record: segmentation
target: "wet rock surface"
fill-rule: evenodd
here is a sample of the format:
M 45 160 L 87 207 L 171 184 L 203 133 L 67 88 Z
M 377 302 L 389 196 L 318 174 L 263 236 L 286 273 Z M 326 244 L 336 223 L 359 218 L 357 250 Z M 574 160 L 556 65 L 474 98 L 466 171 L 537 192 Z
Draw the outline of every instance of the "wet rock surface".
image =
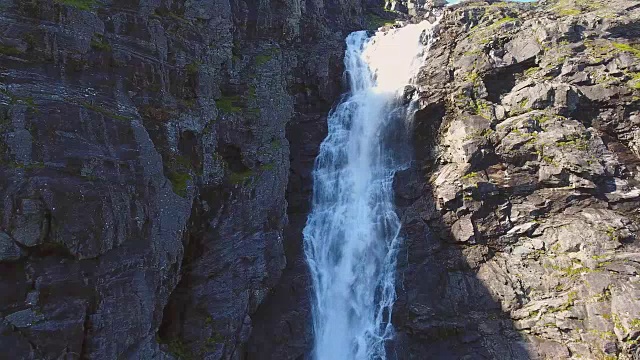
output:
M 640 67 L 639 8 L 634 1 L 546 1 L 537 5 L 490 2 L 475 2 L 454 6 L 445 13 L 431 58 L 422 69 L 418 88 L 422 108 L 416 116 L 414 143 L 418 157 L 416 168 L 397 177 L 396 198 L 404 222 L 406 239 L 395 321 L 399 333 L 398 358 L 469 359 L 638 359 L 638 248 L 640 195 L 637 140 L 640 91 L 637 83 Z

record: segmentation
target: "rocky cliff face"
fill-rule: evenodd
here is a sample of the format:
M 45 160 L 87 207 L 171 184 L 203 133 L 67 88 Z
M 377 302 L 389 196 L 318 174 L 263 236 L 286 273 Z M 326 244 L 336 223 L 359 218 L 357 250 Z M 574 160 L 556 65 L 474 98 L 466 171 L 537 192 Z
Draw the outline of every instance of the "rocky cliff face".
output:
M 307 215 L 313 160 L 325 133 L 325 115 L 341 91 L 343 41 L 348 31 L 381 25 L 386 17 L 401 16 L 382 8 L 416 15 L 424 1 L 350 1 L 48 0 L 0 0 L 0 279 L 0 338 L 1 358 L 22 359 L 190 359 L 287 359 L 304 357 L 310 343 L 308 281 L 300 249 L 300 233 Z M 470 2 L 446 10 L 431 58 L 423 67 L 419 83 L 420 107 L 415 122 L 416 167 L 397 176 L 396 195 L 406 239 L 401 259 L 395 320 L 399 338 L 393 352 L 400 359 L 638 358 L 637 342 L 640 335 L 638 224 L 640 159 L 640 7 L 632 0 L 592 1 L 560 0 L 537 4 Z
M 291 154 L 288 137 L 305 147 L 304 138 L 295 129 L 306 124 L 322 133 L 322 118 L 341 91 L 343 39 L 348 32 L 382 20 L 380 16 L 368 12 L 364 1 L 185 1 L 1 0 L 0 5 L 0 194 L 0 346 L 11 359 L 61 359 L 242 358 L 253 326 L 251 317 L 285 269 L 287 206 L 285 190 L 291 174 L 290 194 L 309 187 L 305 164 L 298 173 L 296 164 L 311 161 L 314 149 Z
M 397 199 L 404 221 L 407 240 L 396 320 L 400 335 L 400 358 L 481 359 L 637 359 L 640 355 L 637 343 L 640 335 L 640 259 L 638 251 L 639 219 L 640 141 L 640 6 L 634 1 L 561 1 L 547 1 L 537 5 L 476 2 L 454 7 L 446 12 L 432 57 L 422 70 L 419 85 L 422 109 L 416 116 L 415 140 L 419 166 L 397 179 Z

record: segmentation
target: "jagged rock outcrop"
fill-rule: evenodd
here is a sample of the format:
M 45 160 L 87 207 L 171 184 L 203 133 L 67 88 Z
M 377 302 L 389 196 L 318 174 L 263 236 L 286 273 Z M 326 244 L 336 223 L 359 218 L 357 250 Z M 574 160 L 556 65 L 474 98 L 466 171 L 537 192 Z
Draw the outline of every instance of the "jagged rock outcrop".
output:
M 400 333 L 400 358 L 463 359 L 561 359 L 636 359 L 640 354 L 637 343 L 640 335 L 640 259 L 638 250 L 640 190 L 638 138 L 640 51 L 640 7 L 635 1 L 585 1 L 562 0 L 527 4 L 476 1 L 455 6 L 445 13 L 435 46 L 420 75 L 421 108 L 416 117 L 415 142 L 419 163 L 417 168 L 398 177 L 396 193 L 407 239 L 395 321 Z

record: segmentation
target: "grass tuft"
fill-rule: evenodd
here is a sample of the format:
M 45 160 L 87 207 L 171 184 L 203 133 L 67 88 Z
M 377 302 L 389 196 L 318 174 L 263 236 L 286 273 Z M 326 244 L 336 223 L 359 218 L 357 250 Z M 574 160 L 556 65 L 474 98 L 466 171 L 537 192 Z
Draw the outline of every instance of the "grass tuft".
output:
M 73 7 L 80 10 L 88 11 L 93 9 L 97 4 L 98 3 L 94 0 L 55 0 L 57 3 L 68 6 Z
M 636 46 L 631 45 L 622 43 L 613 43 L 614 48 L 615 48 L 621 51 L 628 52 L 629 52 L 638 57 L 640 57 L 640 49 Z

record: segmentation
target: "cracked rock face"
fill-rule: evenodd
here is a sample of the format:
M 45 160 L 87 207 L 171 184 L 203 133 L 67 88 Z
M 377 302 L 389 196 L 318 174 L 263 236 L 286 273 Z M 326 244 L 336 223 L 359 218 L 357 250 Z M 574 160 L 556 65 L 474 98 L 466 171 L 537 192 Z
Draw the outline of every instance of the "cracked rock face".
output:
M 401 348 L 409 349 L 401 358 L 590 359 L 638 359 L 640 262 L 638 256 L 640 173 L 637 143 L 640 92 L 637 79 L 640 69 L 640 9 L 634 1 L 547 1 L 537 5 L 477 2 L 453 6 L 445 13 L 432 57 L 421 70 L 421 109 L 416 116 L 415 146 L 420 160 L 417 168 L 400 176 L 396 184 L 398 204 L 404 220 L 407 241 L 396 318 Z M 420 191 L 408 193 L 406 187 L 420 187 Z
M 324 117 L 339 94 L 344 36 L 351 30 L 364 27 L 366 1 L 259 2 L 241 1 L 106 1 L 0 0 L 0 10 L 0 226 L 0 349 L 14 349 L 15 359 L 93 358 L 97 359 L 242 358 L 256 322 L 258 307 L 277 283 L 286 264 L 285 251 L 293 245 L 286 235 L 288 178 L 306 179 L 308 157 L 313 158 L 313 150 L 291 154 L 288 137 L 302 139 L 301 133 L 322 134 Z M 288 124 L 308 123 L 302 131 L 287 135 Z M 300 165 L 297 174 L 290 175 L 290 161 Z M 304 189 L 290 196 L 293 203 L 304 196 Z
M 330 0 L 263 2 L 237 1 L 106 1 L 0 0 L 0 325 L 0 349 L 11 349 L 14 359 L 94 358 L 99 359 L 303 359 L 311 342 L 308 279 L 301 248 L 301 232 L 308 212 L 313 162 L 326 131 L 326 115 L 341 92 L 343 41 L 349 31 L 380 25 L 393 10 L 414 16 L 443 1 L 338 1 Z M 640 328 L 639 246 L 640 158 L 640 7 L 632 0 L 546 0 L 536 5 L 475 1 L 446 8 L 437 41 L 413 91 L 420 96 L 414 131 L 416 166 L 396 176 L 395 191 L 405 239 L 399 260 L 398 295 L 394 318 L 398 335 L 390 349 L 400 359 L 638 359 Z

